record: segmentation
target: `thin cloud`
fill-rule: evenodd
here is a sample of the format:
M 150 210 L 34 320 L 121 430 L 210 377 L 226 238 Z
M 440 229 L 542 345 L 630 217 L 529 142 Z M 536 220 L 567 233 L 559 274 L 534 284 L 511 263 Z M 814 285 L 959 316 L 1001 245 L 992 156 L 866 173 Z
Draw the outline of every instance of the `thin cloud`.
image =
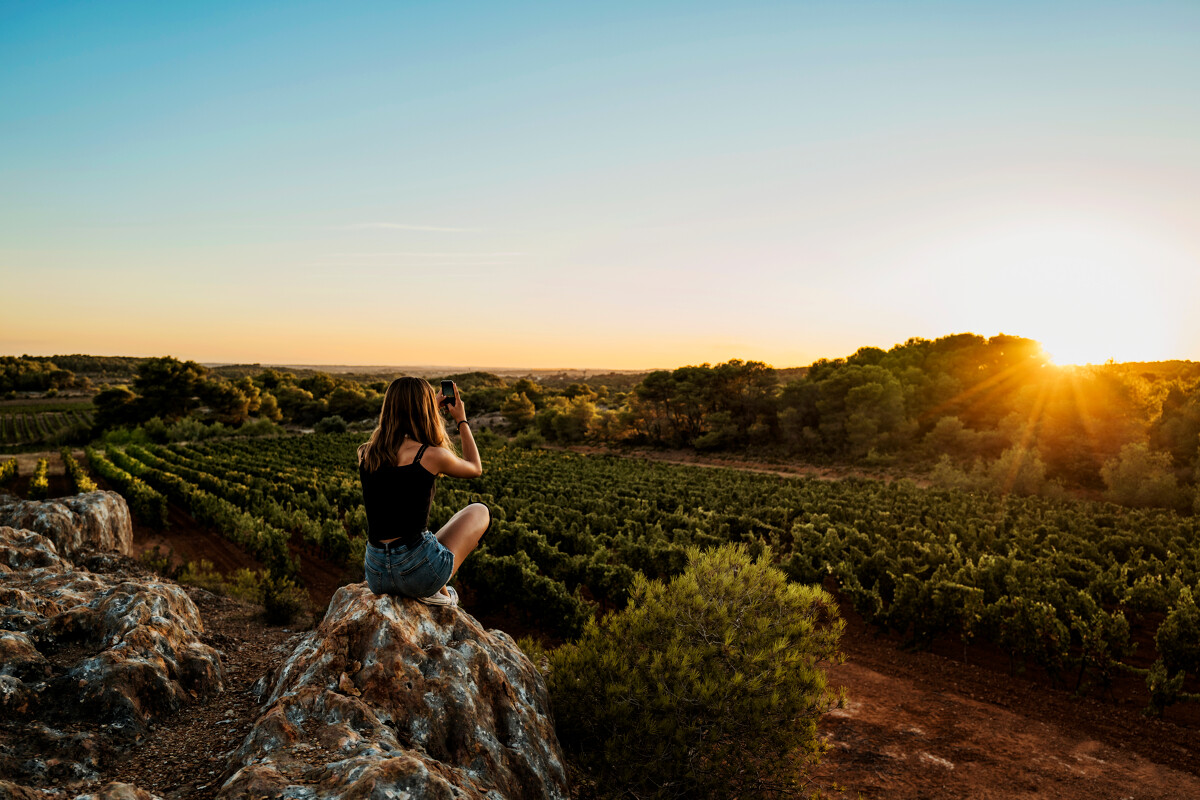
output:
M 454 233 L 463 233 L 478 232 L 484 229 L 476 228 L 418 225 L 388 222 L 363 222 L 335 227 L 340 230 L 395 230 Z

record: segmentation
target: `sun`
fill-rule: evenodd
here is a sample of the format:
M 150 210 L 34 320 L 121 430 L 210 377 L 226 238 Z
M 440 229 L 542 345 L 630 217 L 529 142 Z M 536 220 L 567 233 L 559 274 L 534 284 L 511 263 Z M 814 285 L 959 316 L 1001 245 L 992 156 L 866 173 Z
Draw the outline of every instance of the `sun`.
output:
M 935 255 L 933 274 L 937 278 L 941 313 L 949 321 L 949 329 L 1005 333 L 1038 340 L 1054 364 L 1063 365 L 1162 360 L 1177 357 L 1178 295 L 1160 276 L 1168 274 L 1163 255 L 1152 240 L 1093 222 L 1029 220 L 965 234 Z

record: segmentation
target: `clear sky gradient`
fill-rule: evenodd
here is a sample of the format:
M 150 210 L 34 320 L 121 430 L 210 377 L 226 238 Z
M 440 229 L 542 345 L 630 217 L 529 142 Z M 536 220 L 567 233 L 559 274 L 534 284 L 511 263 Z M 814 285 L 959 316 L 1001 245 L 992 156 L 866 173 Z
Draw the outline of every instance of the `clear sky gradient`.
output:
M 0 353 L 171 355 L 203 361 L 641 368 L 746 358 L 788 367 L 919 336 L 1004 332 L 1040 339 L 1060 362 L 1200 357 L 1200 2 L 1008 2 L 261 3 L 0 3 Z

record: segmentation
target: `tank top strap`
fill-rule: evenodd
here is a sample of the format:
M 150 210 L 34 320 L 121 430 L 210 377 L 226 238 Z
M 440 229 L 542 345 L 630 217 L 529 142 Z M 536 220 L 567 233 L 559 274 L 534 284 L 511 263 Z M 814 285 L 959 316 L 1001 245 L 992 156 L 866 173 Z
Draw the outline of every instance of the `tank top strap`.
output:
M 414 465 L 419 464 L 423 455 L 428 447 L 428 445 L 423 444 L 418 451 L 414 459 L 411 463 Z

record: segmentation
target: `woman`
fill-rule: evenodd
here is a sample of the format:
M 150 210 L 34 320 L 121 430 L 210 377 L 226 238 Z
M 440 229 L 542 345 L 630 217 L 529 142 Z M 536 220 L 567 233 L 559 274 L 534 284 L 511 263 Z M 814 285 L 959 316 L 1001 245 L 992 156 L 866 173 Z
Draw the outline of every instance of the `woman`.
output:
M 446 585 L 490 526 L 491 513 L 483 503 L 472 503 L 453 515 L 435 536 L 427 527 L 437 475 L 471 479 L 482 474 L 482 465 L 456 385 L 452 403 L 422 378 L 404 377 L 393 380 L 387 389 L 378 423 L 368 440 L 358 448 L 359 470 L 368 525 L 368 541 L 364 561 L 367 584 L 374 593 L 410 596 L 432 605 L 457 606 L 457 593 Z M 449 448 L 445 428 L 438 413 L 439 405 L 447 410 L 460 432 L 463 458 Z

